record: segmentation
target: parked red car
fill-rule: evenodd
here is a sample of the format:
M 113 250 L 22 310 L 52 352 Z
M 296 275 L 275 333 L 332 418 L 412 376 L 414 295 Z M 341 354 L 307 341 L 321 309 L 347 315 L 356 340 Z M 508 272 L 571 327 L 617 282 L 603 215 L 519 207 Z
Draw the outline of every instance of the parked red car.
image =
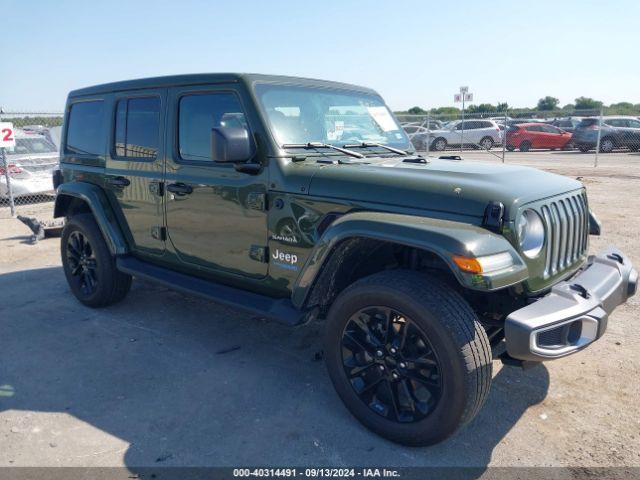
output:
M 521 151 L 525 152 L 531 149 L 559 149 L 566 148 L 570 142 L 572 134 L 554 126 L 538 123 L 526 123 L 510 126 L 507 131 L 507 149 L 512 151 L 517 148 Z

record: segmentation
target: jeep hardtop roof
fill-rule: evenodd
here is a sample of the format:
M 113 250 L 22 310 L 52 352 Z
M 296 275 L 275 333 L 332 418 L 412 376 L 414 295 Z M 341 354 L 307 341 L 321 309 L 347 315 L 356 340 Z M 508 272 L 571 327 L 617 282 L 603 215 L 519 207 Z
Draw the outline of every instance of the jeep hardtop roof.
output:
M 249 84 L 256 82 L 267 82 L 285 84 L 354 90 L 369 93 L 377 93 L 368 88 L 345 83 L 300 77 L 241 73 L 200 73 L 198 74 L 188 74 L 154 77 L 121 81 L 91 86 L 71 91 L 68 97 L 76 97 L 132 90 L 202 84 L 243 82 Z

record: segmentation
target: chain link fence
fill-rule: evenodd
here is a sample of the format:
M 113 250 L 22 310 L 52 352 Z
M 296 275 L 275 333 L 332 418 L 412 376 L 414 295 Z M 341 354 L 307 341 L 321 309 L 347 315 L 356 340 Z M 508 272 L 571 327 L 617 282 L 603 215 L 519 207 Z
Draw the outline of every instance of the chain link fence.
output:
M 53 184 L 53 171 L 59 166 L 59 155 L 61 128 L 64 114 L 58 112 L 32 113 L 16 112 L 0 113 L 0 121 L 13 123 L 16 146 L 0 152 L 0 219 L 17 215 L 43 217 L 51 217 L 55 195 Z
M 592 156 L 593 165 L 597 166 L 600 155 L 640 151 L 640 117 L 631 115 L 604 115 L 602 110 L 518 111 L 512 113 L 508 111 L 499 112 L 463 113 L 414 115 L 398 114 L 397 116 L 416 149 L 429 154 L 450 156 L 468 150 L 478 150 L 507 162 L 511 152 L 525 153 L 541 151 L 554 151 L 573 152 Z

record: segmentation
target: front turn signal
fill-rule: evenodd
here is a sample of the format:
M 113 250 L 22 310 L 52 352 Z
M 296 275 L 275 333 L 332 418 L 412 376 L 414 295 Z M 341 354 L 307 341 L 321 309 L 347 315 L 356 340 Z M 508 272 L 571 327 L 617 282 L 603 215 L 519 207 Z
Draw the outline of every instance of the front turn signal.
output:
M 454 255 L 452 258 L 455 264 L 463 271 L 476 274 L 479 274 L 483 272 L 483 268 L 479 261 L 475 258 Z

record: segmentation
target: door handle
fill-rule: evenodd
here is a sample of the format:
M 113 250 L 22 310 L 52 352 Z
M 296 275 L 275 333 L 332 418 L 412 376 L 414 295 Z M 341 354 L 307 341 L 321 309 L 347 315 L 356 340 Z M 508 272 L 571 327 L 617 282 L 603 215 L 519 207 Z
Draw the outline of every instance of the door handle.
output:
M 115 187 L 125 187 L 130 185 L 130 181 L 126 178 L 121 176 L 116 177 L 108 178 L 107 181 L 108 184 Z
M 170 192 L 180 196 L 191 194 L 193 190 L 192 186 L 180 182 L 178 183 L 174 183 L 167 185 L 167 190 Z

